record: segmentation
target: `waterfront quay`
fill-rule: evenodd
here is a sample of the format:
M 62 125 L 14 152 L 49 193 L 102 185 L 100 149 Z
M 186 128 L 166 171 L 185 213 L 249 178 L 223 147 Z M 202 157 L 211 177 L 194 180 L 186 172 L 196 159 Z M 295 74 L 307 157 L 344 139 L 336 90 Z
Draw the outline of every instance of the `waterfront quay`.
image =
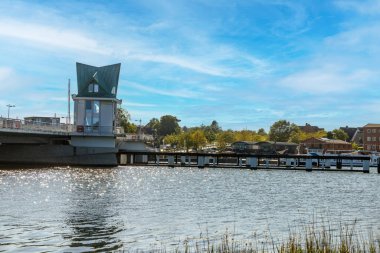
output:
M 199 153 L 177 152 L 147 152 L 119 151 L 118 156 L 118 161 L 119 165 L 153 166 L 182 167 L 194 167 L 203 168 L 207 167 L 228 168 L 246 168 L 254 170 L 262 169 L 291 170 L 318 171 L 330 171 L 353 172 L 358 172 L 369 173 L 370 163 L 370 157 L 366 156 L 346 156 L 326 155 L 317 157 L 308 155 L 271 155 L 249 154 L 227 153 Z M 356 164 L 359 160 L 363 166 L 359 167 Z M 377 172 L 380 173 L 380 163 L 377 166 Z

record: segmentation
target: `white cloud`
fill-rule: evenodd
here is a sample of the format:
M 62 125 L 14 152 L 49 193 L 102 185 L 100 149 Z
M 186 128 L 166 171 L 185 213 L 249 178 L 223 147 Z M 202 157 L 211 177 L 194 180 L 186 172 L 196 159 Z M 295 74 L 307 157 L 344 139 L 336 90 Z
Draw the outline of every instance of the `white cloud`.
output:
M 154 88 L 150 86 L 147 86 L 140 84 L 132 82 L 126 82 L 128 86 L 144 91 L 155 94 L 161 95 L 174 97 L 191 98 L 195 98 L 200 97 L 200 94 L 196 92 L 189 90 L 184 89 L 182 88 L 178 89 L 174 87 L 170 90 L 165 90 L 161 88 Z
M 18 39 L 19 41 L 36 43 L 41 46 L 74 50 L 83 51 L 100 54 L 110 54 L 110 50 L 99 45 L 98 41 L 87 36 L 82 32 L 70 29 L 66 29 L 62 27 L 58 27 L 17 21 L 9 19 L 0 19 L 0 36 L 8 38 Z
M 380 25 L 377 23 L 373 24 L 368 24 L 365 26 L 361 26 L 349 29 L 333 36 L 327 37 L 324 42 L 327 47 L 332 48 L 336 50 L 342 51 L 346 51 L 347 53 L 358 52 L 376 53 L 380 52 Z
M 357 12 L 363 14 L 379 14 L 380 12 L 380 1 L 376 0 L 358 0 L 360 1 L 354 0 L 338 0 L 340 1 L 335 1 L 336 6 L 344 10 L 349 10 Z
M 12 71 L 11 68 L 5 67 L 0 67 L 0 82 L 3 84 L 0 86 L 4 86 L 6 85 L 2 82 L 5 80 L 10 77 Z
M 371 71 L 365 70 L 355 70 L 350 73 L 344 72 L 336 69 L 330 68 L 320 68 L 316 69 L 308 70 L 290 75 L 280 80 L 279 84 L 286 87 L 291 88 L 298 92 L 304 92 L 322 94 L 334 92 L 344 92 L 342 93 L 350 92 L 354 89 L 360 88 L 367 85 L 367 81 L 371 79 L 374 75 Z
M 140 103 L 139 103 L 124 101 L 123 100 L 123 104 L 124 106 L 139 107 L 154 107 L 158 105 L 154 104 Z

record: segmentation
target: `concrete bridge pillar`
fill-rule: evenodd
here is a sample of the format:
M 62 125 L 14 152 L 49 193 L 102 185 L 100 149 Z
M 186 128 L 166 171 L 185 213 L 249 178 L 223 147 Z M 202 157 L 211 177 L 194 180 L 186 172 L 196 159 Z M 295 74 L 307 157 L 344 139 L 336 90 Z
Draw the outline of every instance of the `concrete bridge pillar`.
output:
M 205 162 L 205 157 L 203 156 L 198 156 L 198 168 L 204 168 Z
M 122 165 L 126 165 L 127 163 L 127 155 L 125 154 L 120 154 L 120 164 Z
M 369 167 L 370 161 L 368 160 L 364 160 L 363 163 L 363 172 L 365 173 L 369 173 Z
M 256 170 L 258 166 L 258 158 L 256 157 L 248 157 L 247 160 L 247 166 L 251 168 L 252 169 Z
M 181 166 L 185 166 L 186 164 L 186 156 L 181 156 L 180 161 L 181 159 Z
M 170 155 L 169 157 L 168 155 L 168 166 L 170 167 L 174 167 L 174 156 Z
M 306 158 L 305 165 L 306 171 L 312 171 L 312 159 L 308 158 Z
M 156 155 L 156 164 L 159 165 L 160 163 L 160 156 L 158 155 Z
M 148 156 L 146 155 L 142 155 L 142 162 L 144 163 L 148 163 Z

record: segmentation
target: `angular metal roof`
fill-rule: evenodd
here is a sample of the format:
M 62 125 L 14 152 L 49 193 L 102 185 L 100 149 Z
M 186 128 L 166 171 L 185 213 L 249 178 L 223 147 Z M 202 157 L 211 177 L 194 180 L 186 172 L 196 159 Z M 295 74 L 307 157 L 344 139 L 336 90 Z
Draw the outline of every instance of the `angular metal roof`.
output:
M 78 91 L 77 97 L 95 97 L 112 98 L 116 98 L 120 71 L 121 63 L 101 67 L 97 67 L 84 64 L 76 62 L 77 73 Z M 89 92 L 89 84 L 98 84 L 99 88 L 98 92 Z

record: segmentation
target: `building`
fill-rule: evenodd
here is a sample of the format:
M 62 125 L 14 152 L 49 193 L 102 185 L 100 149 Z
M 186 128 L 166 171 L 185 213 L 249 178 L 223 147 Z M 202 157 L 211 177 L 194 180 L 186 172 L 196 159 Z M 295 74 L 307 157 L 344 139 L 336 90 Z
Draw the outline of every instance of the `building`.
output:
M 278 153 L 285 154 L 296 154 L 297 150 L 298 144 L 293 143 L 281 142 L 273 142 L 267 141 L 255 142 L 243 141 L 239 141 L 231 144 L 231 147 L 234 152 L 239 153 L 263 154 L 274 154 Z
M 78 63 L 76 64 L 77 70 L 78 94 L 72 96 L 74 103 L 74 131 L 71 140 L 73 146 L 115 147 L 116 120 L 117 106 L 121 101 L 116 98 L 117 93 L 120 69 L 121 64 L 117 64 L 101 67 L 96 67 Z
M 47 117 L 33 116 L 31 117 L 24 117 L 24 124 L 27 125 L 33 125 L 50 126 L 59 126 L 60 124 L 60 118 L 58 117 Z
M 314 133 L 320 131 L 324 131 L 324 128 L 320 128 L 317 126 L 313 126 L 307 123 L 306 122 L 305 126 L 297 126 L 301 129 L 300 130 L 306 133 Z
M 363 127 L 363 146 L 364 150 L 373 151 L 380 151 L 380 124 L 373 124 L 369 123 Z
M 347 127 L 340 127 L 339 129 L 343 131 L 348 135 L 348 139 L 346 141 L 352 142 L 351 141 L 351 140 L 353 137 L 357 129 L 356 127 L 351 127 L 345 126 Z
M 344 153 L 348 151 L 352 151 L 352 144 L 348 142 L 340 140 L 331 139 L 323 138 L 316 138 L 312 137 L 300 143 L 300 153 L 316 152 L 319 153 Z
M 358 127 L 355 132 L 355 133 L 350 141 L 352 143 L 356 143 L 359 147 L 363 147 L 364 141 L 363 143 L 364 138 L 363 133 L 363 127 Z

